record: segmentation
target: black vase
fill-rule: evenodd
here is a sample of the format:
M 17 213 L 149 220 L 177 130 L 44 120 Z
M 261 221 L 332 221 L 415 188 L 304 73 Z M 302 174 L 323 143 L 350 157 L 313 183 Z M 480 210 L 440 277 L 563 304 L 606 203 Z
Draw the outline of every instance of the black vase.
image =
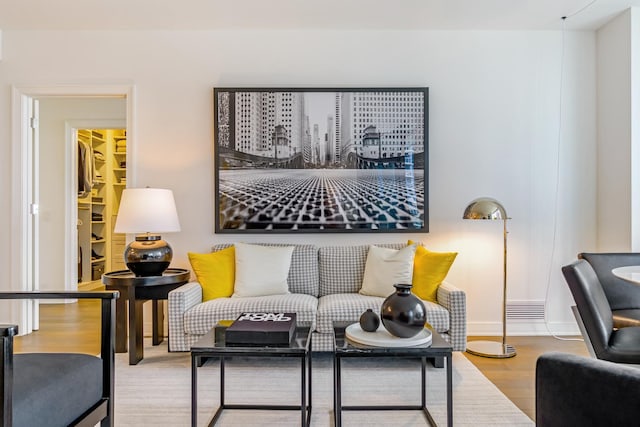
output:
M 426 320 L 426 310 L 424 305 L 420 299 L 411 293 L 412 284 L 394 284 L 396 292 L 387 297 L 383 303 L 381 309 L 381 320 L 386 330 L 392 335 L 403 338 L 409 338 L 418 334 L 424 327 Z
M 376 332 L 380 324 L 380 320 L 377 314 L 371 309 L 367 309 L 360 317 L 359 322 L 362 329 L 367 332 Z

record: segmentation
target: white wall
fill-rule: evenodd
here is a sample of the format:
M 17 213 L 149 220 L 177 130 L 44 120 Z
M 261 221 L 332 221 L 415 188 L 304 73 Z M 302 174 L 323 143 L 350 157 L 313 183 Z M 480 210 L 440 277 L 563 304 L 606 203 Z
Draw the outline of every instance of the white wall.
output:
M 174 266 L 188 267 L 187 251 L 206 252 L 213 243 L 236 240 L 307 241 L 322 244 L 368 243 L 420 239 L 432 250 L 454 250 L 460 253 L 447 279 L 467 292 L 469 333 L 501 334 L 502 232 L 500 223 L 464 221 L 460 218 L 467 203 L 477 196 L 493 196 L 503 203 L 512 219 L 509 224 L 509 298 L 517 300 L 544 300 L 550 277 L 549 319 L 554 332 L 577 331 L 569 310 L 571 302 L 559 269 L 580 251 L 595 248 L 595 35 L 591 32 L 567 33 L 562 110 L 560 104 L 561 32 L 274 31 L 40 32 L 4 31 L 0 81 L 0 119 L 9 119 L 10 84 L 112 83 L 135 82 L 136 163 L 128 166 L 136 171 L 137 180 L 128 185 L 173 188 L 183 231 L 166 237 L 175 249 Z M 425 235 L 389 234 L 352 234 L 244 236 L 213 235 L 212 88 L 218 86 L 430 86 L 429 148 L 430 152 L 430 233 Z M 0 197 L 10 200 L 10 129 L 0 125 Z M 517 333 L 545 332 L 540 324 L 509 324 L 509 331 Z M 10 207 L 5 203 L 0 211 L 1 236 L 9 236 Z M 0 271 L 8 272 L 7 257 L 10 242 L 0 239 Z M 556 210 L 556 169 L 559 173 L 559 205 Z M 557 246 L 553 247 L 555 212 L 557 217 Z M 559 139 L 560 111 L 563 121 Z
M 602 251 L 631 251 L 632 210 L 631 205 L 632 183 L 632 160 L 631 155 L 632 117 L 631 88 L 632 81 L 631 56 L 631 11 L 629 10 L 612 20 L 597 32 L 597 50 L 598 54 L 597 69 L 598 147 L 598 167 L 597 171 L 598 185 L 598 232 L 597 237 L 598 249 Z
M 67 163 L 66 148 L 71 142 L 66 140 L 66 124 L 74 125 L 81 124 L 85 127 L 101 128 L 106 120 L 117 120 L 124 124 L 126 120 L 125 98 L 104 98 L 44 98 L 40 100 L 39 153 L 40 162 L 39 171 L 39 196 L 38 200 L 40 212 L 38 216 L 40 236 L 40 290 L 77 289 L 77 283 L 65 283 L 65 219 L 66 205 L 65 194 L 67 169 L 75 170 L 76 165 Z
M 638 50 L 640 39 L 640 11 L 636 8 L 631 8 L 610 21 L 597 31 L 597 50 L 598 54 L 597 69 L 598 152 L 598 210 L 598 251 L 640 251 L 640 125 L 637 120 L 640 110 L 640 54 Z

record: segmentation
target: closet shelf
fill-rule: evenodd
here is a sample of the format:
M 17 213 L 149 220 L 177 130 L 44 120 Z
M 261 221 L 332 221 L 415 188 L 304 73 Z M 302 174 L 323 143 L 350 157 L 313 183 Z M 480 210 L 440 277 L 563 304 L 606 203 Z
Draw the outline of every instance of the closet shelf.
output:
M 82 200 L 78 200 L 78 235 L 79 255 L 78 276 L 80 282 L 85 283 L 93 281 L 100 281 L 100 276 L 107 271 L 124 269 L 121 253 L 113 248 L 120 248 L 121 244 L 114 244 L 113 235 L 113 228 L 124 186 L 115 184 L 122 179 L 125 183 L 127 158 L 124 130 L 118 129 L 86 129 L 78 131 L 78 139 L 93 148 L 94 154 L 92 161 L 94 167 L 93 184 L 90 196 Z

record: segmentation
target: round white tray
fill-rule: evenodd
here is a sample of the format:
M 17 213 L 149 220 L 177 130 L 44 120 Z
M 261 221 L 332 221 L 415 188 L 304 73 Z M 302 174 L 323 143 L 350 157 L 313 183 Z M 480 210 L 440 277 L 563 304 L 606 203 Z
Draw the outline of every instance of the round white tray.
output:
M 346 327 L 345 334 L 348 339 L 357 343 L 371 346 L 382 347 L 408 347 L 423 346 L 432 342 L 432 334 L 430 330 L 424 329 L 413 337 L 407 338 L 401 338 L 391 335 L 381 323 L 380 327 L 374 332 L 363 331 L 359 323 L 355 323 Z

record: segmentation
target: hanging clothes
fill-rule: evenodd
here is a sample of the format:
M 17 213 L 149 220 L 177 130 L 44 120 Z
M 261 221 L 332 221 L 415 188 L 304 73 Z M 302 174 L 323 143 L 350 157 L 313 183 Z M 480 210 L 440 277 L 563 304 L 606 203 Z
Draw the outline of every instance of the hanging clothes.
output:
M 94 173 L 95 169 L 93 151 L 92 147 L 88 144 L 78 139 L 78 197 L 81 198 L 87 197 L 91 193 L 91 189 L 94 183 Z

